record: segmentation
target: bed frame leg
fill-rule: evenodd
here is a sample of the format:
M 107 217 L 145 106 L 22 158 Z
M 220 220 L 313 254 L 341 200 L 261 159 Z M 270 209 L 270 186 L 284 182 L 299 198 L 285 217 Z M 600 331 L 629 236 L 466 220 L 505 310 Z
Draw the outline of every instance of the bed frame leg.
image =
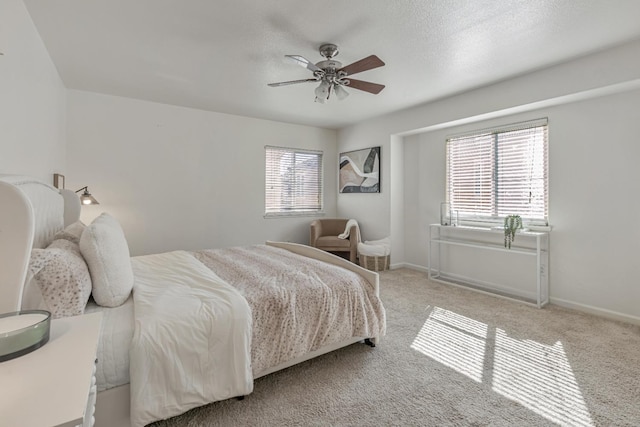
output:
M 363 343 L 373 348 L 377 346 L 376 345 L 370 338 L 366 338 Z
M 238 396 L 237 395 L 236 400 L 241 401 L 245 399 L 245 398 L 244 394 L 243 396 Z

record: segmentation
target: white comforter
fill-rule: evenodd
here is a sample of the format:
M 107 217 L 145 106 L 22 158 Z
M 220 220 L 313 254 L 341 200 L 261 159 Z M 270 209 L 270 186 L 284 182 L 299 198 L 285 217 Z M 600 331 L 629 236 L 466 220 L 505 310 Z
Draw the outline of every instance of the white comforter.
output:
M 142 426 L 148 423 L 180 414 L 192 408 L 216 401 L 252 393 L 253 379 L 251 365 L 251 311 L 246 301 L 237 291 L 191 255 L 182 251 L 132 258 L 135 279 L 134 291 L 135 329 L 130 351 L 131 419 L 133 427 Z

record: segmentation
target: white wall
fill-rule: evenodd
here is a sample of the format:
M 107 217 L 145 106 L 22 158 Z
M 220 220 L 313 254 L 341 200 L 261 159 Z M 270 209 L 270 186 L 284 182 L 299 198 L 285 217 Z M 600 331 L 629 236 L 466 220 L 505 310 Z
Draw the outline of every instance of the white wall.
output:
M 377 146 L 381 146 L 380 159 L 381 178 L 380 183 L 380 193 L 346 193 L 337 195 L 337 217 L 358 219 L 361 230 L 362 240 L 377 240 L 390 235 L 390 218 L 391 212 L 390 208 L 391 192 L 392 186 L 397 184 L 391 182 L 391 160 L 392 154 L 389 139 L 390 135 L 384 131 L 380 132 L 376 127 L 366 126 L 362 128 L 349 128 L 339 131 L 339 152 L 345 152 Z
M 369 145 L 383 145 L 383 152 L 394 154 L 389 145 L 398 144 L 403 147 L 404 227 L 397 233 L 397 216 L 391 215 L 393 198 L 383 193 L 365 208 L 342 196 L 338 198 L 338 213 L 345 216 L 364 217 L 369 227 L 390 232 L 395 243 L 402 242 L 404 258 L 394 257 L 394 264 L 408 263 L 423 268 L 427 265 L 427 224 L 439 221 L 439 204 L 444 198 L 445 161 L 444 142 L 446 135 L 472 129 L 549 116 L 550 159 L 550 220 L 552 224 L 550 274 L 552 302 L 640 323 L 640 288 L 636 285 L 640 270 L 636 258 L 640 251 L 640 224 L 632 220 L 624 225 L 624 231 L 616 231 L 621 217 L 635 217 L 640 210 L 640 202 L 635 198 L 640 180 L 640 169 L 633 165 L 640 154 L 637 138 L 640 126 L 640 42 L 638 41 L 483 88 L 355 125 L 338 133 L 339 150 L 352 149 L 363 140 Z M 482 262 L 475 253 L 466 257 L 468 262 Z M 404 135 L 403 142 L 390 142 L 398 139 L 398 135 Z
M 640 265 L 634 261 L 634 255 L 640 253 L 640 224 L 633 221 L 624 226 L 624 232 L 618 232 L 619 225 L 612 216 L 639 213 L 640 200 L 629 196 L 637 191 L 640 174 L 635 164 L 640 155 L 640 147 L 634 135 L 640 132 L 639 90 L 537 110 L 531 112 L 413 136 L 405 140 L 405 197 L 414 201 L 414 208 L 407 208 L 405 243 L 406 263 L 427 266 L 428 224 L 439 222 L 438 204 L 444 197 L 445 179 L 444 175 L 445 153 L 444 148 L 447 135 L 548 116 L 550 131 L 549 173 L 550 181 L 550 220 L 553 226 L 551 242 L 551 296 L 557 302 L 573 302 L 639 316 L 640 293 L 635 278 L 640 277 Z M 495 259 L 475 251 L 472 258 L 461 257 L 466 267 L 471 268 L 478 277 L 491 277 L 490 271 L 496 269 Z M 535 282 L 533 273 L 521 278 L 517 274 L 506 281 L 523 284 L 525 289 L 533 289 Z M 535 272 L 535 266 L 531 265 L 528 271 Z
M 324 150 L 324 175 L 325 183 L 324 206 L 328 217 L 336 214 L 337 159 L 335 131 L 312 127 L 287 124 L 79 91 L 69 91 L 68 108 L 68 154 L 67 183 L 75 189 L 86 185 L 101 204 L 83 208 L 83 221 L 88 222 L 102 211 L 110 212 L 121 222 L 127 236 L 132 254 L 137 255 L 180 249 L 212 248 L 259 243 L 269 240 L 280 240 L 308 243 L 309 224 L 313 217 L 264 219 L 264 145 L 271 145 Z
M 66 90 L 51 60 L 22 0 L 1 0 L 0 5 L 0 52 L 5 54 L 0 56 L 0 173 L 32 175 L 52 184 L 52 173 L 64 171 L 65 161 L 65 136 Z

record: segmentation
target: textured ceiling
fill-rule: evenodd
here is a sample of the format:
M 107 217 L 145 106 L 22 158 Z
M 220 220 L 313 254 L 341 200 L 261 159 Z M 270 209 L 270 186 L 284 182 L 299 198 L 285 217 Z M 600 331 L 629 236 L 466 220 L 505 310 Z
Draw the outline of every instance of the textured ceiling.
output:
M 162 0 L 24 0 L 66 87 L 253 117 L 332 128 L 339 127 L 494 82 L 621 43 L 640 38 L 640 0 L 363 0 L 314 2 L 294 0 L 260 1 Z M 320 104 L 314 102 L 314 83 L 271 88 L 266 83 L 311 78 L 311 72 L 284 60 L 284 54 L 299 54 L 314 62 L 321 61 L 318 45 L 328 42 L 338 44 L 341 53 L 335 58 L 346 65 L 374 53 L 388 65 L 355 75 L 359 79 L 387 85 L 378 96 L 352 89 L 347 100 Z

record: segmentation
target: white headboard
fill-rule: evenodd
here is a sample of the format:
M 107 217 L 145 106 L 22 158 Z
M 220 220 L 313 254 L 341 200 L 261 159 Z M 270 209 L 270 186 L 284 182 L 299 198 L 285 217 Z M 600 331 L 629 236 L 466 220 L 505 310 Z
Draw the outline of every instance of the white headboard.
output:
M 70 190 L 59 190 L 41 181 L 27 176 L 9 175 L 0 175 L 0 313 L 16 311 L 21 307 L 22 295 L 31 249 L 35 247 L 42 248 L 49 244 L 55 234 L 69 224 L 78 220 L 80 212 L 80 203 L 78 197 Z M 61 191 L 66 194 L 61 196 Z

